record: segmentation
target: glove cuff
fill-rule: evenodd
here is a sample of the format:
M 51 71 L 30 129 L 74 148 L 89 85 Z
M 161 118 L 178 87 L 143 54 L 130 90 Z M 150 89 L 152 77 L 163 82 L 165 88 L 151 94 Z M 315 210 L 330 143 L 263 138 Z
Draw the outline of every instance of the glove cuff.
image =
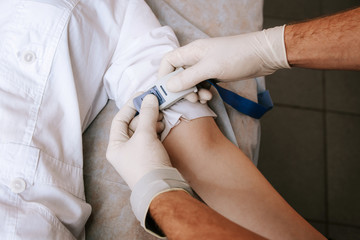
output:
M 139 180 L 135 185 L 132 192 L 130 199 L 131 206 L 134 213 L 136 217 L 140 222 L 142 227 L 148 232 L 153 235 L 160 238 L 164 238 L 165 236 L 161 230 L 152 222 L 154 222 L 148 215 L 149 207 L 152 200 L 158 195 L 164 192 L 176 190 L 184 190 L 194 197 L 194 193 L 186 181 L 177 170 L 178 169 L 168 167 L 170 168 L 158 169 L 154 170 L 148 173 Z
M 266 39 L 267 42 L 272 52 L 271 56 L 274 66 L 272 66 L 273 70 L 284 68 L 291 68 L 288 62 L 287 57 L 285 43 L 284 35 L 285 31 L 285 25 L 282 26 L 280 26 L 264 30 L 263 31 L 265 35 Z

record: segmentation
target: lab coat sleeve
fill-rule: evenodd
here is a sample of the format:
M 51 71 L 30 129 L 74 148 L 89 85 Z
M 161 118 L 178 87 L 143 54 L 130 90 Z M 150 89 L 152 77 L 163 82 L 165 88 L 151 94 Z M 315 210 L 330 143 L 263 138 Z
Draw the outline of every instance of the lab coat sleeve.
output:
M 104 77 L 104 85 L 110 99 L 114 100 L 119 108 L 135 93 L 139 91 L 145 91 L 155 82 L 158 69 L 160 62 L 164 54 L 178 47 L 178 41 L 172 29 L 168 27 L 162 27 L 148 6 L 143 1 L 137 0 L 129 1 L 125 16 L 123 21 L 117 46 L 112 59 L 111 64 Z
M 104 77 L 105 88 L 109 96 L 109 98 L 115 100 L 116 104 L 119 108 L 131 98 L 136 92 L 145 91 L 152 87 L 157 77 L 157 72 L 162 58 L 164 54 L 178 47 L 179 43 L 172 29 L 166 26 L 162 27 L 149 7 L 143 1 L 135 0 L 129 2 L 118 43 L 111 64 Z M 164 117 L 165 129 L 161 136 L 161 140 L 165 139 L 172 127 L 179 123 L 179 119 L 182 118 L 189 120 L 206 116 L 216 117 L 215 113 L 205 104 L 193 103 L 184 100 L 179 102 L 170 108 L 164 111 Z

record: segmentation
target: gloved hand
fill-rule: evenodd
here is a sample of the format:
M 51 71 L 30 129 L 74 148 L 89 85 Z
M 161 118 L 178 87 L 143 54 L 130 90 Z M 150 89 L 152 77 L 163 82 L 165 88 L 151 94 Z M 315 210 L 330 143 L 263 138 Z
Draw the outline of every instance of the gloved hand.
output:
M 153 95 L 150 94 L 144 98 L 135 132 L 130 138 L 129 134 L 130 130 L 129 124 L 134 117 L 136 112 L 131 100 L 120 110 L 113 120 L 110 133 L 110 138 L 106 156 L 108 160 L 114 167 L 131 189 L 133 189 L 134 185 L 145 175 L 155 169 L 166 168 L 171 167 L 170 159 L 164 147 L 158 138 L 156 129 L 158 120 L 159 111 L 157 98 Z
M 143 99 L 138 120 L 135 131 L 131 137 L 129 136 L 130 128 L 130 123 L 134 117 L 136 112 L 131 99 L 119 112 L 115 117 L 112 123 L 110 134 L 110 138 L 106 156 L 108 160 L 122 177 L 129 186 L 132 191 L 130 200 L 134 214 L 146 231 L 160 238 L 164 237 L 158 227 L 151 225 L 152 221 L 146 223 L 149 207 L 151 202 L 154 197 L 163 192 L 175 190 L 182 190 L 194 195 L 190 187 L 178 171 L 172 167 L 167 152 L 158 138 L 157 133 L 159 114 L 158 98 L 150 94 Z
M 162 112 L 159 112 L 157 121 L 156 126 L 156 131 L 159 137 L 160 137 L 160 135 L 163 131 L 165 127 L 164 122 L 163 124 L 162 120 L 164 116 Z M 129 130 L 128 132 L 130 139 L 136 130 L 139 122 L 139 115 L 136 116 L 136 117 L 132 119 L 129 125 Z
M 287 59 L 284 38 L 284 30 L 285 26 L 281 26 L 257 32 L 227 37 L 204 39 L 195 41 L 183 47 L 176 49 L 164 56 L 159 71 L 159 77 L 166 75 L 175 68 L 180 67 L 186 68 L 184 71 L 171 78 L 167 84 L 168 90 L 175 92 L 187 89 L 207 79 L 214 78 L 223 81 L 231 81 L 248 79 L 254 77 L 269 75 L 281 68 L 290 68 Z

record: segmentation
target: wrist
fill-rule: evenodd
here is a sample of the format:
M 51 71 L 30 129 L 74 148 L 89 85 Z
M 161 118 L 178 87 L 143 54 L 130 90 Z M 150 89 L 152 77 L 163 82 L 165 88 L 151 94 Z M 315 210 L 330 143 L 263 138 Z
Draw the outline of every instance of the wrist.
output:
M 271 66 L 270 67 L 274 70 L 285 68 L 290 68 L 290 67 L 287 56 L 285 41 L 285 31 L 286 25 L 282 25 L 284 26 L 280 26 L 272 28 L 266 29 L 262 31 L 265 36 L 266 41 L 268 48 L 267 52 L 269 59 L 270 57 L 269 62 L 271 62 Z
M 147 175 L 152 172 L 159 170 L 166 169 L 173 169 L 170 162 L 169 163 L 161 161 L 152 161 L 148 159 L 146 159 L 150 161 L 140 163 L 135 166 L 124 168 L 125 171 L 127 171 L 126 176 L 126 180 L 125 180 L 129 187 L 132 191 L 134 190 L 136 185 Z M 128 172 L 130 171 L 127 169 L 135 169 L 137 170 Z M 124 175 L 119 174 L 122 176 Z
M 135 185 L 132 192 L 130 199 L 131 205 L 134 213 L 136 217 L 140 222 L 143 228 L 148 232 L 158 237 L 164 237 L 163 233 L 158 229 L 152 225 L 148 224 L 149 222 L 147 218 L 151 201 L 160 194 L 166 192 L 176 190 L 182 190 L 187 192 L 192 195 L 194 195 L 192 190 L 186 181 L 181 175 L 175 168 L 167 167 L 169 168 L 157 169 L 152 171 L 147 174 L 140 179 Z

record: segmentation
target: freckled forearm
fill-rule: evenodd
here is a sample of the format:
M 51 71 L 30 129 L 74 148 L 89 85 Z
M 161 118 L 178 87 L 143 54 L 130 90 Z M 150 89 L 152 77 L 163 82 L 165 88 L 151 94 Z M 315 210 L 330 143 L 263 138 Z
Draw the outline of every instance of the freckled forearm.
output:
M 288 61 L 291 66 L 324 69 L 337 69 L 360 70 L 360 8 L 347 11 L 330 16 L 309 21 L 286 26 L 285 31 L 285 42 Z

